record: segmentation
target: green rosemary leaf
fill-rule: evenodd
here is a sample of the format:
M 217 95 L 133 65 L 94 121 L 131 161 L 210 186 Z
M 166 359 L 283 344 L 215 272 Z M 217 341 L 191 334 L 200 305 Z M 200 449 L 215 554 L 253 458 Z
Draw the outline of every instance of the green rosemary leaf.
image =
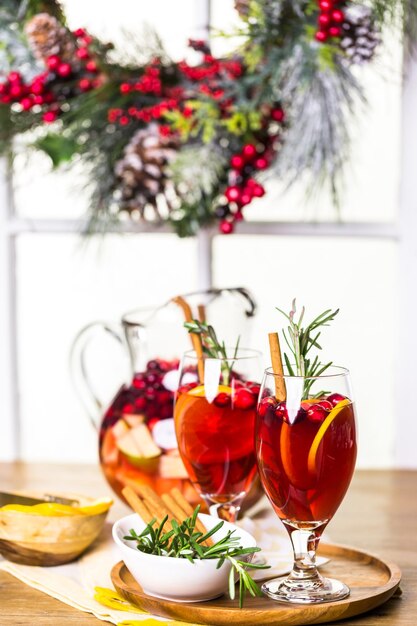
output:
M 233 567 L 232 567 L 229 574 L 229 596 L 233 601 L 235 597 L 235 580 L 234 582 L 235 571 Z

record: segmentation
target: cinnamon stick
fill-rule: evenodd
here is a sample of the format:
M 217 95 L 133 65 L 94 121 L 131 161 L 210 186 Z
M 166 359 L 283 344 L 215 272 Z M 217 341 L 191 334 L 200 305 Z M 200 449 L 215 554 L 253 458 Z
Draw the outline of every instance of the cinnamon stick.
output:
M 122 493 L 128 503 L 131 507 L 141 518 L 146 524 L 149 524 L 153 518 L 152 514 L 144 503 L 135 492 L 131 487 L 127 486 L 122 490 Z
M 205 305 L 201 304 L 198 304 L 197 306 L 198 318 L 200 322 L 204 323 L 206 320 L 206 312 Z
M 269 341 L 271 360 L 275 383 L 275 396 L 278 401 L 284 401 L 286 398 L 286 391 L 284 375 L 279 340 L 278 333 L 269 333 L 268 337 Z
M 193 515 L 194 511 L 192 507 L 185 498 L 181 492 L 176 488 L 172 488 L 170 494 L 163 494 L 162 498 L 163 498 L 167 505 L 173 510 L 175 506 L 175 513 L 183 519 L 187 517 L 191 517 Z M 197 516 L 196 524 L 196 528 L 200 533 L 206 534 L 207 530 L 201 521 Z M 213 540 L 209 537 L 204 543 L 206 545 L 213 545 Z
M 197 366 L 200 383 L 204 383 L 204 368 L 203 351 L 202 344 L 200 336 L 194 333 L 190 333 L 193 349 L 195 350 L 198 361 L 197 362 Z M 193 322 L 193 317 L 191 308 L 182 296 L 178 296 L 173 298 L 173 302 L 180 306 L 183 312 L 184 316 L 186 322 Z

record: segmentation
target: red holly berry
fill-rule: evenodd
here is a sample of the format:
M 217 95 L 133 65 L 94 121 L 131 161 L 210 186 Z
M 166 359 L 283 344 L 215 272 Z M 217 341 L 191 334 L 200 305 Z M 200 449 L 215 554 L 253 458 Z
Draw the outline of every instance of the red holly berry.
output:
M 78 38 L 84 37 L 86 34 L 86 30 L 83 28 L 79 28 L 74 31 L 73 32 L 74 36 Z
M 268 161 L 264 157 L 260 157 L 255 160 L 254 164 L 257 169 L 262 170 L 266 169 L 268 166 Z
M 13 71 L 9 73 L 7 77 L 9 82 L 12 83 L 21 83 L 22 81 L 22 77 L 20 73 L 15 71 Z
M 327 33 L 323 31 L 320 30 L 316 32 L 315 37 L 317 41 L 321 42 L 321 43 L 326 41 L 328 37 Z
M 98 71 L 98 68 L 96 62 L 92 60 L 91 60 L 87 62 L 85 66 L 86 70 L 91 73 L 94 73 Z
M 233 215 L 234 220 L 237 221 L 242 221 L 244 220 L 244 216 L 241 210 L 237 210 Z
M 250 409 L 255 407 L 257 399 L 255 395 L 250 389 L 244 387 L 239 389 L 238 389 L 234 397 L 234 404 L 235 408 L 245 410 Z
M 318 404 L 313 404 L 307 411 L 307 415 L 309 419 L 313 422 L 323 422 L 326 417 L 328 413 L 323 407 Z
M 77 48 L 76 55 L 78 59 L 84 60 L 89 58 L 89 54 L 87 48 L 83 47 L 82 47 L 78 49 Z
M 65 78 L 69 77 L 72 73 L 72 66 L 68 63 L 62 63 L 60 64 L 59 64 L 56 70 L 59 76 Z
M 328 31 L 330 36 L 333 37 L 340 37 L 341 33 L 342 32 L 340 27 L 336 26 L 331 26 Z
M 231 166 L 236 169 L 239 170 L 244 167 L 245 162 L 244 157 L 243 159 L 242 155 L 237 154 L 232 156 L 230 162 Z
M 55 111 L 48 111 L 44 113 L 42 117 L 43 121 L 47 123 L 51 123 L 57 120 L 58 116 L 58 113 Z
M 227 199 L 227 200 L 231 202 L 235 202 L 239 200 L 241 195 L 241 191 L 239 187 L 235 186 L 231 186 L 226 189 L 224 196 L 225 195 Z
M 342 10 L 336 9 L 331 12 L 332 21 L 339 24 L 344 22 L 345 18 L 344 12 Z
M 44 81 L 35 79 L 29 88 L 30 92 L 35 95 L 39 95 L 43 93 L 45 89 L 45 87 L 43 82 Z
M 27 97 L 24 97 L 20 102 L 21 105 L 23 110 L 27 111 L 31 109 L 34 103 L 31 98 Z
M 319 15 L 318 21 L 319 25 L 323 28 L 327 28 L 330 24 L 331 23 L 331 19 L 330 14 L 326 13 L 323 13 Z
M 282 108 L 276 108 L 271 111 L 271 117 L 274 121 L 281 122 L 284 120 L 285 116 L 285 114 Z
M 260 403 L 259 402 L 258 412 L 261 417 L 265 416 L 268 410 L 275 410 L 277 406 L 277 403 L 276 399 L 271 396 L 262 399 Z
M 17 83 L 15 83 L 11 85 L 10 90 L 10 96 L 14 99 L 19 99 L 23 96 L 24 92 L 23 86 Z
M 219 227 L 221 232 L 224 234 L 231 234 L 233 231 L 234 230 L 233 223 L 227 220 L 222 220 L 220 223 Z
M 34 105 L 40 105 L 44 104 L 45 101 L 42 95 L 34 95 L 33 97 L 33 101 Z
M 323 11 L 327 11 L 331 9 L 333 6 L 333 2 L 330 0 L 320 0 L 319 4 L 319 8 Z
M 47 67 L 52 71 L 55 71 L 61 63 L 61 58 L 57 55 L 52 55 L 47 58 L 46 63 Z
M 257 152 L 256 146 L 253 144 L 245 144 L 242 150 L 242 153 L 246 160 L 251 160 L 256 156 Z
M 130 121 L 128 117 L 126 115 L 122 115 L 118 120 L 120 125 L 124 126 L 128 125 Z
M 254 197 L 263 197 L 265 194 L 265 190 L 263 186 L 257 183 L 257 184 L 253 186 L 252 191 Z
M 3 83 L 0 83 L 0 95 L 7 93 L 8 89 L 8 88 L 7 84 Z
M 89 79 L 85 78 L 79 80 L 78 85 L 81 91 L 87 91 L 91 89 L 92 87 L 91 81 Z

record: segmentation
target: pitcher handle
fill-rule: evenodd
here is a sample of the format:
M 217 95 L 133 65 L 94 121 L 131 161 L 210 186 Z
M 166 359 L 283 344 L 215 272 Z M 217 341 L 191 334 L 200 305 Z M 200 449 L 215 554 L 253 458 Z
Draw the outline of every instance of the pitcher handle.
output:
M 124 340 L 120 328 L 106 322 L 97 321 L 89 324 L 80 330 L 73 341 L 70 352 L 70 373 L 73 386 L 78 397 L 95 429 L 98 430 L 104 409 L 104 404 L 100 399 L 95 391 L 90 378 L 86 362 L 86 354 L 92 338 L 96 334 L 98 330 L 106 332 L 122 346 L 124 345 Z

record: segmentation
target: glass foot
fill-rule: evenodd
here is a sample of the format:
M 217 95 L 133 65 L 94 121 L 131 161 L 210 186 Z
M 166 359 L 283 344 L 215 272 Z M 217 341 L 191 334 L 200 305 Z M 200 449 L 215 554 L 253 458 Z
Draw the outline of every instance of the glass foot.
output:
M 328 578 L 324 578 L 320 577 L 310 581 L 306 580 L 287 579 L 279 578 L 268 581 L 262 585 L 261 589 L 266 595 L 275 600 L 283 602 L 307 604 L 320 603 L 335 601 L 340 600 L 348 596 L 351 593 L 349 587 L 340 581 Z

